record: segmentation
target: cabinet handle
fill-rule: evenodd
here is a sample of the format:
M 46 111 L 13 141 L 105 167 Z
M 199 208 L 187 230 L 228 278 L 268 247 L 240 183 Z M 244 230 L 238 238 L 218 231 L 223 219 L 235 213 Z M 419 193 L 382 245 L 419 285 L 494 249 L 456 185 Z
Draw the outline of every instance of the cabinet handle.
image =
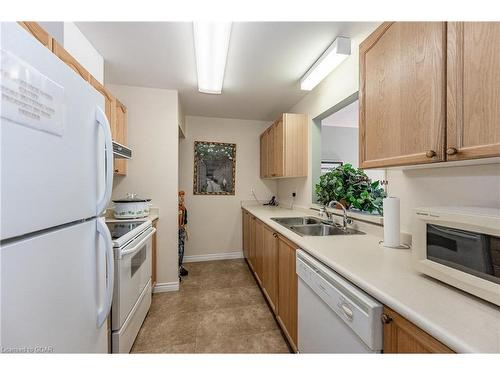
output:
M 278 238 L 278 237 L 277 233 L 273 233 L 273 237 Z
M 120 171 L 117 169 L 115 169 L 114 172 L 117 173 Z
M 431 158 L 435 156 L 436 156 L 436 152 L 434 150 L 430 150 L 426 152 L 426 156 L 427 158 Z
M 392 322 L 393 318 L 384 313 L 381 316 L 381 320 L 383 324 L 390 324 L 388 323 Z
M 452 147 L 451 147 L 447 149 L 446 152 L 447 155 L 453 155 L 458 153 L 458 150 L 456 148 Z

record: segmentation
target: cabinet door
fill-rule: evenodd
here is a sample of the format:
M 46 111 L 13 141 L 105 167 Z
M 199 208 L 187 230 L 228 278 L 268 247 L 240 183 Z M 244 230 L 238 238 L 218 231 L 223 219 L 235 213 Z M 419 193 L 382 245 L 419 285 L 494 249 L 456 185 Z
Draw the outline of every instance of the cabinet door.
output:
M 267 132 L 268 152 L 267 158 L 268 170 L 268 176 L 270 177 L 274 177 L 276 176 L 275 165 L 275 161 L 274 163 L 275 157 L 275 127 L 274 125 L 269 128 Z
M 53 45 L 54 39 L 36 22 L 30 22 L 22 21 L 24 22 L 17 22 L 24 28 L 43 45 L 52 51 L 53 49 Z
M 383 24 L 360 45 L 360 167 L 367 168 L 429 163 L 444 161 L 446 98 L 446 22 L 395 22 Z
M 384 353 L 453 353 L 453 351 L 419 328 L 389 308 L 384 307 L 384 313 L 383 317 L 384 325 Z
M 242 214 L 242 223 L 243 243 L 243 251 L 244 257 L 248 260 L 249 239 L 249 214 L 245 211 L 243 209 Z
M 255 234 L 254 257 L 254 271 L 256 275 L 259 282 L 262 283 L 262 279 L 263 257 L 263 251 L 264 243 L 263 245 L 264 236 L 263 238 L 264 232 L 264 225 L 258 218 L 255 222 Z
M 125 106 L 116 98 L 116 112 L 115 129 L 114 140 L 120 144 L 127 145 L 127 110 Z M 118 175 L 126 175 L 127 171 L 127 159 L 120 159 L 114 158 L 114 173 Z
M 273 140 L 274 138 L 273 145 L 274 149 L 273 158 L 273 177 L 282 177 L 284 174 L 284 126 L 283 119 L 281 119 L 272 127 L 274 128 L 273 133 Z
M 268 226 L 264 226 L 263 267 L 263 279 L 262 277 L 263 288 L 273 311 L 277 312 L 278 302 L 278 257 L 277 234 L 272 231 Z
M 279 281 L 278 300 L 278 315 L 281 322 L 285 329 L 290 340 L 297 349 L 297 318 L 298 302 L 297 297 L 298 283 L 296 271 L 296 246 L 279 235 L 278 246 Z
M 304 114 L 293 114 L 287 113 L 283 115 L 284 121 L 284 176 L 291 177 L 303 177 L 307 176 L 308 170 L 307 159 L 308 161 L 308 116 Z
M 448 160 L 459 160 L 488 157 L 500 156 L 500 69 L 500 22 L 449 22 L 448 27 L 448 67 L 447 86 L 448 90 L 447 145 L 446 151 Z
M 260 137 L 260 174 L 261 178 L 266 178 L 269 176 L 268 167 L 268 152 L 269 154 L 268 145 L 268 134 L 266 130 Z
M 82 79 L 88 82 L 90 81 L 90 73 L 72 56 L 58 43 L 55 41 L 53 41 L 53 53 L 57 56 L 79 75 Z
M 255 244 L 256 240 L 255 235 L 255 227 L 256 219 L 253 215 L 249 215 L 249 243 L 248 256 L 248 260 L 253 271 L 255 272 Z

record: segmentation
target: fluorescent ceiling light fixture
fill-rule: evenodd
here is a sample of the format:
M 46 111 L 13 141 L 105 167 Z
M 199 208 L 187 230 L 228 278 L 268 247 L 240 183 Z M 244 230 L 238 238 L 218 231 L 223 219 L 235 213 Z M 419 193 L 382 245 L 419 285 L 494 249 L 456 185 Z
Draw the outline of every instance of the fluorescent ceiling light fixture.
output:
M 351 42 L 350 38 L 339 36 L 334 41 L 329 47 L 305 74 L 300 81 L 300 86 L 301 90 L 312 90 L 317 85 L 351 54 Z
M 214 94 L 221 94 L 228 51 L 232 22 L 204 22 L 193 22 L 194 43 L 196 58 L 198 85 L 198 90 L 203 93 Z

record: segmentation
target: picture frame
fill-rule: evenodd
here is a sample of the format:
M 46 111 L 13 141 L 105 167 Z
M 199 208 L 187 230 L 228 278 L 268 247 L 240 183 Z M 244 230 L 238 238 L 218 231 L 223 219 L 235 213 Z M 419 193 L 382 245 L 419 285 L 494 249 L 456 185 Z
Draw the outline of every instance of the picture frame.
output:
M 194 162 L 193 195 L 235 195 L 236 150 L 236 144 L 232 143 L 211 142 L 203 141 L 194 141 Z

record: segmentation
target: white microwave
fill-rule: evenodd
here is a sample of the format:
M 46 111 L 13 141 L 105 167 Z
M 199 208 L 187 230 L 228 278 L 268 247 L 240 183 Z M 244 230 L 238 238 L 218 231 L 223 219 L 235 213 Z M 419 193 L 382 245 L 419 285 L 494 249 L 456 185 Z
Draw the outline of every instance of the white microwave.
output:
M 500 209 L 476 207 L 431 207 L 415 209 L 415 224 L 413 234 L 413 255 L 415 268 L 425 274 L 500 306 Z

